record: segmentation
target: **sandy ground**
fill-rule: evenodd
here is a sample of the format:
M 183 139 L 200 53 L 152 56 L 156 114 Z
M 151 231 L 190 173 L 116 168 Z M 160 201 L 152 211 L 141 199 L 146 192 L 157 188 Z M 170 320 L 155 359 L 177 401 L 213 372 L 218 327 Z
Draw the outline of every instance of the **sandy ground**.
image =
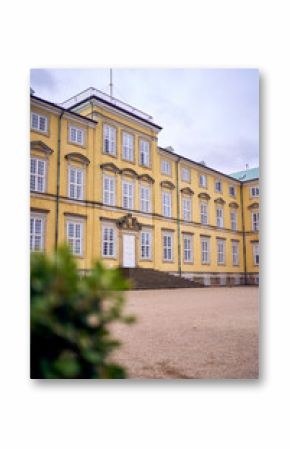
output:
M 258 318 L 259 289 L 255 287 L 237 287 L 235 288 L 217 288 L 162 290 L 132 291 L 127 293 L 127 301 L 126 312 L 133 314 L 137 317 L 137 323 L 130 326 L 115 324 L 113 332 L 123 343 L 122 347 L 115 352 L 114 359 L 126 367 L 130 378 L 150 378 L 187 379 L 191 378 L 208 379 L 249 379 L 257 378 L 259 374 L 258 347 L 259 325 Z

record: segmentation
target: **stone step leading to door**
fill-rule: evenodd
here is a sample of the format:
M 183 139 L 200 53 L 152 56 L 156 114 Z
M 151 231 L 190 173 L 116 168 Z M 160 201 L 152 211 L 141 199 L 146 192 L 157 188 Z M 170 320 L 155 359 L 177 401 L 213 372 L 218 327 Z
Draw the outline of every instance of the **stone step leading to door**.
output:
M 140 268 L 124 268 L 120 268 L 120 269 L 124 276 L 130 280 L 132 289 L 149 289 L 184 288 L 189 288 L 204 287 L 203 285 L 185 278 L 164 272 L 152 269 Z

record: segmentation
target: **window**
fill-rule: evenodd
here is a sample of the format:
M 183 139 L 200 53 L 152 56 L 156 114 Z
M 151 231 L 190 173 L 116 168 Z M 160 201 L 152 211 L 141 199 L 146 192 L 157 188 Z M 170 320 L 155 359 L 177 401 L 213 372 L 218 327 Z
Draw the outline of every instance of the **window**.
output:
M 161 162 L 161 170 L 162 174 L 169 175 L 170 177 L 171 173 L 171 164 L 168 160 L 162 159 Z
M 84 175 L 83 170 L 75 167 L 69 167 L 69 189 L 68 194 L 69 198 L 81 200 L 83 199 L 83 181 Z
M 232 265 L 239 265 L 239 242 L 233 241 L 232 242 Z
M 105 175 L 103 178 L 103 203 L 107 205 L 115 206 L 115 191 L 116 181 L 114 177 L 113 176 Z
M 252 230 L 255 231 L 259 231 L 259 212 L 253 212 L 252 215 Z
M 142 186 L 141 184 L 140 189 L 140 210 L 143 212 L 150 212 L 151 210 L 150 191 L 151 189 L 148 187 Z
M 32 157 L 30 161 L 30 187 L 31 191 L 41 192 L 45 192 L 46 176 L 46 161 Z
M 115 230 L 113 226 L 108 225 L 104 225 L 102 229 L 102 256 L 105 257 L 114 257 L 115 255 Z
M 225 241 L 221 239 L 217 239 L 217 264 L 225 264 Z
M 208 204 L 205 202 L 201 202 L 200 205 L 201 223 L 204 224 L 208 224 Z
M 122 137 L 122 155 L 123 159 L 133 162 L 134 160 L 134 137 L 130 134 L 123 132 Z
M 67 224 L 67 241 L 70 249 L 73 255 L 80 256 L 82 255 L 83 247 L 83 223 L 79 222 L 72 221 L 68 221 Z
M 183 211 L 183 220 L 187 221 L 191 221 L 191 199 L 189 198 L 184 198 L 182 199 Z
M 183 239 L 184 249 L 184 262 L 191 262 L 193 261 L 192 244 L 192 236 L 190 235 L 184 235 Z
M 215 191 L 221 193 L 222 191 L 222 184 L 220 180 L 216 180 L 215 183 Z
M 199 186 L 202 187 L 207 187 L 207 179 L 206 175 L 201 174 L 199 177 Z
M 30 218 L 30 250 L 33 251 L 42 251 L 44 248 L 44 217 L 42 217 L 38 215 L 32 215 Z
M 173 237 L 171 233 L 163 233 L 163 259 L 166 261 L 172 261 L 173 259 Z
M 133 183 L 127 181 L 123 181 L 122 184 L 122 199 L 123 197 L 122 203 L 122 207 L 128 209 L 133 209 L 134 205 L 134 187 Z
M 210 252 L 209 244 L 210 246 L 209 238 L 205 237 L 204 237 L 202 238 L 201 239 L 201 254 L 202 264 L 209 264 L 210 262 L 210 257 L 209 250 Z
M 167 192 L 162 192 L 162 203 L 163 215 L 166 217 L 171 217 L 172 215 L 172 200 L 171 193 Z
M 259 187 L 257 186 L 253 186 L 255 187 L 250 187 L 250 193 L 251 197 L 259 197 Z
M 259 243 L 255 243 L 254 245 L 253 243 L 253 253 L 254 265 L 259 265 Z
M 190 182 L 190 170 L 187 168 L 183 167 L 181 173 L 181 175 L 182 181 L 189 182 Z
M 84 145 L 84 130 L 80 128 L 78 128 L 74 126 L 70 126 L 69 129 L 69 140 L 72 144 L 73 143 L 80 145 Z
M 236 196 L 236 190 L 234 186 L 229 186 L 229 194 L 232 196 Z
M 39 131 L 45 133 L 47 133 L 48 129 L 48 119 L 46 116 L 38 114 L 39 113 L 32 112 L 31 115 L 31 128 L 34 130 Z
M 220 207 L 219 206 L 216 210 L 216 223 L 217 227 L 223 227 L 223 221 L 224 223 L 223 216 L 223 209 Z
M 104 125 L 103 132 L 103 149 L 104 153 L 110 154 L 112 155 L 116 155 L 116 128 L 113 127 L 108 125 Z
M 149 142 L 144 140 L 140 140 L 140 163 L 141 165 L 149 167 L 150 163 L 150 146 Z
M 141 259 L 151 259 L 151 232 L 149 231 L 142 231 L 141 234 Z
M 235 211 L 231 211 L 230 213 L 231 225 L 231 229 L 235 231 L 237 230 L 237 213 Z

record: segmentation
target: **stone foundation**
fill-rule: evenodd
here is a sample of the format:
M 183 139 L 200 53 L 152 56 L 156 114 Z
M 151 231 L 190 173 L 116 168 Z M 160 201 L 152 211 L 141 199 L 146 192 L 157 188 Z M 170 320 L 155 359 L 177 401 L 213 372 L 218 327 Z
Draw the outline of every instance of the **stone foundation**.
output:
M 182 277 L 195 281 L 204 285 L 205 286 L 214 286 L 212 287 L 221 286 L 228 286 L 251 285 L 259 285 L 259 273 L 250 273 L 245 276 L 244 273 L 230 273 L 232 274 L 227 273 L 223 274 L 224 273 L 182 273 Z

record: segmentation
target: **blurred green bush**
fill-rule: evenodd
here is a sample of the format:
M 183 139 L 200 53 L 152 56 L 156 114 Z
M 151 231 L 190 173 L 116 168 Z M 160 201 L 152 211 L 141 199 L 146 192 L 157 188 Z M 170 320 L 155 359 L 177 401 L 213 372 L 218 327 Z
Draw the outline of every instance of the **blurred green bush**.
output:
M 96 379 L 105 378 L 109 379 L 126 378 L 126 373 L 124 368 L 108 361 L 110 353 L 121 344 L 113 338 L 109 329 L 109 325 L 114 322 L 133 323 L 134 317 L 123 315 L 123 308 L 125 299 L 123 291 L 128 289 L 128 281 L 124 279 L 118 269 L 107 269 L 101 262 L 97 262 L 89 274 L 81 276 L 77 268 L 76 262 L 67 247 L 61 247 L 52 258 L 40 253 L 31 253 L 31 379 Z

